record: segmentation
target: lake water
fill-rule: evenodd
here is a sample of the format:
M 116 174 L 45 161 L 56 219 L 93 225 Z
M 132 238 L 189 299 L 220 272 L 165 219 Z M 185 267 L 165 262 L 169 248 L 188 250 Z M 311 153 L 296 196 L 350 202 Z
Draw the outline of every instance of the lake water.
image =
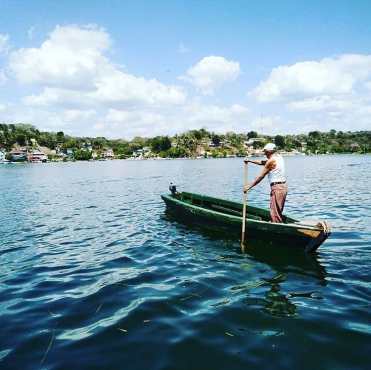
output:
M 364 369 L 368 367 L 371 341 L 370 306 L 371 227 L 370 156 L 342 155 L 332 156 L 286 157 L 289 192 L 285 212 L 297 218 L 322 218 L 330 221 L 334 232 L 313 258 L 300 253 L 284 254 L 263 245 L 253 252 L 242 255 L 238 241 L 222 239 L 178 223 L 167 216 L 159 194 L 166 192 L 170 181 L 174 181 L 180 189 L 237 200 L 242 198 L 242 159 L 150 161 L 123 161 L 22 165 L 4 165 L 0 167 L 0 369 L 165 369 L 169 370 L 266 369 Z M 265 179 L 263 184 L 249 193 L 249 203 L 268 208 L 268 186 Z M 248 178 L 255 176 L 260 168 L 250 165 Z

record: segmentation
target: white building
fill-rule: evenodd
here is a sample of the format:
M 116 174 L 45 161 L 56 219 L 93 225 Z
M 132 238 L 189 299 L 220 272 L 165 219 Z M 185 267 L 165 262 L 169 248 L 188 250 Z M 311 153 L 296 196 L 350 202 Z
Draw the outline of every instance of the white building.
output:
M 4 162 L 5 161 L 6 153 L 5 152 L 0 150 L 0 162 Z
M 110 149 L 106 149 L 102 154 L 102 157 L 108 159 L 112 159 L 114 158 L 114 154 L 113 150 L 109 148 Z
M 28 161 L 31 162 L 36 163 L 47 162 L 48 157 L 47 156 L 47 155 L 40 150 L 33 150 L 28 156 Z
M 139 149 L 135 151 L 132 153 L 132 157 L 139 158 L 149 157 L 151 155 L 151 151 L 150 147 L 144 147 L 141 149 Z
M 249 147 L 253 146 L 255 142 L 258 142 L 263 143 L 267 140 L 263 138 L 251 138 L 248 140 L 244 141 L 244 145 L 245 147 Z
M 27 150 L 23 148 L 19 149 L 14 149 L 10 152 L 11 160 L 11 161 L 16 162 L 23 162 L 27 160 Z

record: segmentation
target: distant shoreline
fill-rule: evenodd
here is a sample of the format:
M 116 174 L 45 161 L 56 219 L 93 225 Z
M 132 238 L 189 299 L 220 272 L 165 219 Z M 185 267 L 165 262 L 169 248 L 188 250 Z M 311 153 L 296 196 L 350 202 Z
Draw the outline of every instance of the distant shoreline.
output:
M 136 159 L 183 158 L 196 158 L 211 157 L 215 158 L 257 156 L 264 156 L 263 148 L 268 143 L 274 143 L 281 153 L 285 155 L 310 155 L 314 154 L 367 153 L 371 152 L 371 131 L 344 132 L 333 130 L 328 132 L 312 131 L 307 134 L 281 135 L 270 136 L 251 131 L 240 133 L 228 132 L 224 134 L 210 132 L 205 129 L 192 130 L 172 136 L 136 137 L 129 141 L 121 139 L 109 139 L 102 137 L 76 137 L 65 135 L 62 131 L 56 132 L 41 132 L 31 125 L 23 124 L 0 124 L 0 162 L 6 159 L 13 162 L 24 161 L 34 162 L 87 160 Z
M 9 161 L 4 161 L 0 162 L 0 165 L 38 165 L 42 165 L 54 163 L 62 164 L 71 163 L 89 163 L 119 161 L 139 162 L 148 161 L 189 160 L 210 160 L 233 159 L 242 159 L 247 157 L 230 156 L 228 157 L 204 157 L 194 158 L 190 157 L 168 158 L 126 158 L 122 159 L 118 158 L 103 160 L 80 160 L 58 161 L 49 161 L 40 163 L 36 162 L 21 161 L 17 162 Z M 337 153 L 315 154 L 297 154 L 281 153 L 282 156 L 287 157 L 308 157 L 341 156 L 369 156 L 371 153 Z M 255 156 L 249 155 L 248 158 L 260 158 L 263 156 Z

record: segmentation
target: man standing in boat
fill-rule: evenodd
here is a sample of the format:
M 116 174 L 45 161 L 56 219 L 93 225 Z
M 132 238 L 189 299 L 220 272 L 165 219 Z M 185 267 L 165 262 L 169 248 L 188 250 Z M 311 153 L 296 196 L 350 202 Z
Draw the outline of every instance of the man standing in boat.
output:
M 256 161 L 254 160 L 245 159 L 245 163 L 253 163 L 264 167 L 260 174 L 251 184 L 244 187 L 244 192 L 246 192 L 262 181 L 262 180 L 267 174 L 271 186 L 270 201 L 270 209 L 271 221 L 277 223 L 283 222 L 283 211 L 287 194 L 287 187 L 285 173 L 285 167 L 283 157 L 276 152 L 276 144 L 270 143 L 265 145 L 264 150 L 267 160 Z

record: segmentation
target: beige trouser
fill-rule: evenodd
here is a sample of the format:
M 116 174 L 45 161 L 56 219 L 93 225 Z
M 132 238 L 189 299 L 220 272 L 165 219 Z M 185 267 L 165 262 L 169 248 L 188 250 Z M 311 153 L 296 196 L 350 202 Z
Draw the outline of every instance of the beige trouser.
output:
M 282 212 L 283 212 L 284 207 L 287 194 L 287 185 L 285 184 L 278 184 L 271 186 L 270 201 L 270 209 L 271 221 L 274 222 L 278 223 L 283 222 Z

